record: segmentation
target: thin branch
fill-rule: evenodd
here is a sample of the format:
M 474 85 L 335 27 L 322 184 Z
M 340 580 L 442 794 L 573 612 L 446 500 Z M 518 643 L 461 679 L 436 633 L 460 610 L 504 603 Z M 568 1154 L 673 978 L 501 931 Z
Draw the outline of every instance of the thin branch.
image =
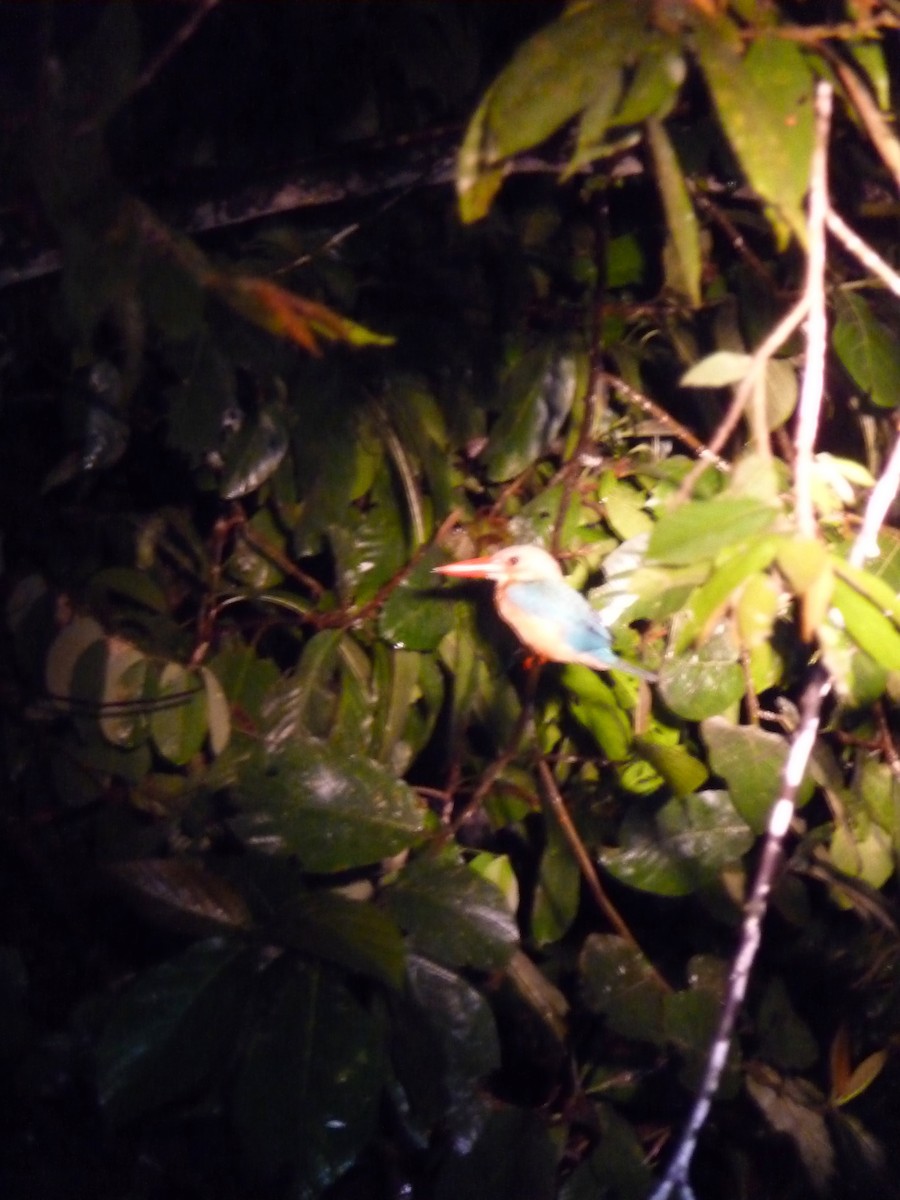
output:
M 868 90 L 853 69 L 835 55 L 827 54 L 828 58 L 853 104 L 877 152 L 894 179 L 896 185 L 900 190 L 900 144 Z
M 633 387 L 620 377 L 607 371 L 603 377 L 613 389 L 664 425 L 668 432 L 691 449 L 703 461 L 711 464 L 724 473 L 730 472 L 730 464 L 712 450 L 686 427 L 652 399 Z
M 543 758 L 538 761 L 538 772 L 542 782 L 548 804 L 570 848 L 593 899 L 614 929 L 628 944 L 640 951 L 640 946 L 630 929 L 604 890 L 592 859 L 575 827 L 549 766 Z M 667 982 L 653 968 L 654 972 L 667 991 L 671 990 Z
M 900 297 L 900 275 L 829 206 L 826 216 L 826 227 L 857 260 L 882 281 L 894 295 Z
M 729 408 L 708 445 L 709 453 L 716 455 L 722 449 L 743 415 L 747 402 L 771 358 L 800 325 L 809 311 L 809 301 L 805 291 L 797 301 L 759 346 L 752 356 L 746 375 L 736 389 Z M 677 504 L 688 499 L 705 465 L 699 462 L 685 478 L 675 497 Z
M 878 540 L 878 534 L 900 487 L 900 436 L 895 443 L 889 459 L 869 497 L 862 524 L 849 556 L 851 566 L 862 567 L 866 559 L 879 557 L 880 551 Z
M 739 946 L 732 966 L 726 998 L 698 1092 L 689 1117 L 664 1176 L 651 1195 L 651 1200 L 666 1200 L 674 1190 L 684 1200 L 694 1200 L 689 1173 L 698 1138 L 708 1116 L 723 1073 L 761 939 L 763 923 L 773 883 L 783 855 L 783 843 L 794 816 L 796 799 L 818 734 L 822 706 L 832 687 L 832 679 L 823 665 L 814 665 L 800 700 L 800 722 L 790 745 L 781 778 L 780 794 L 770 813 L 764 846 L 744 918 Z M 819 83 L 816 93 L 816 143 L 813 156 L 808 221 L 808 266 L 804 296 L 810 312 L 804 382 L 801 394 L 798 439 L 802 436 L 805 444 L 798 446 L 798 471 L 804 457 L 809 468 L 822 398 L 826 347 L 824 309 L 825 234 L 827 147 L 832 95 L 829 83 Z M 797 482 L 798 502 L 810 506 L 802 525 L 798 519 L 799 532 L 812 537 L 816 530 L 808 479 Z
M 808 240 L 806 280 L 804 290 L 809 306 L 806 357 L 800 394 L 795 438 L 796 454 L 794 473 L 797 529 L 802 537 L 813 538 L 817 529 L 812 493 L 813 455 L 823 397 L 827 334 L 825 283 L 826 248 L 825 222 L 828 205 L 827 181 L 828 143 L 833 94 L 830 84 L 821 81 L 816 88 L 815 111 L 816 123 L 810 182 L 807 228 Z

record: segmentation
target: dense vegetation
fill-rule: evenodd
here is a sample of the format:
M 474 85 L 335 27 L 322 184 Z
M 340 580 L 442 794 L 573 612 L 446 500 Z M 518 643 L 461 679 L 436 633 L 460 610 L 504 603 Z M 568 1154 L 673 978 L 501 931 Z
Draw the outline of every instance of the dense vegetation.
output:
M 697 1197 L 891 1196 L 900 1080 L 892 1054 L 900 1028 L 896 862 L 900 839 L 896 702 L 900 699 L 900 539 L 888 520 L 861 565 L 851 554 L 867 499 L 892 453 L 899 379 L 896 255 L 900 146 L 889 119 L 899 8 L 893 3 L 587 0 L 572 4 L 330 3 L 144 5 L 114 1 L 3 9 L 0 495 L 3 515 L 2 832 L 0 1180 L 8 1197 L 226 1197 L 644 1200 L 686 1116 L 716 1027 L 748 890 L 813 661 L 832 678 L 739 1029 L 694 1168 Z M 445 584 L 432 570 L 449 559 L 532 541 L 552 550 L 611 625 L 618 654 L 659 673 L 658 682 L 525 660 L 482 585 Z M 814 233 L 806 214 L 819 79 L 832 85 L 826 358 L 813 348 Z M 814 446 L 796 433 L 800 407 L 820 427 Z M 788 313 L 784 336 L 759 348 Z

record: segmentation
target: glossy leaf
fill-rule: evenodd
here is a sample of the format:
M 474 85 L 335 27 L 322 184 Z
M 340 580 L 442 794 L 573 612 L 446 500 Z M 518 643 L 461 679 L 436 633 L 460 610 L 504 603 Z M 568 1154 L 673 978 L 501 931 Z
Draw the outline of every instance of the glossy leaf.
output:
M 288 1174 L 298 1195 L 318 1195 L 351 1165 L 374 1131 L 384 1076 L 381 1022 L 334 973 L 322 967 L 290 961 L 267 978 L 267 1018 L 257 1023 L 243 1052 L 234 1087 L 234 1121 L 243 1158 L 258 1178 L 271 1181 Z
M 432 569 L 446 557 L 436 545 L 423 555 L 414 568 L 391 593 L 380 612 L 379 626 L 382 636 L 396 648 L 420 651 L 433 651 L 450 629 L 453 621 L 452 607 L 442 589 L 436 585 Z
M 206 688 L 196 674 L 175 663 L 166 663 L 160 674 L 149 722 L 151 736 L 158 752 L 171 763 L 178 765 L 187 764 L 200 750 L 208 733 Z
M 676 565 L 692 563 L 700 559 L 710 558 L 740 541 L 771 528 L 777 516 L 777 510 L 770 505 L 748 497 L 724 497 L 715 500 L 690 502 L 662 516 L 651 534 L 648 549 L 648 556 L 660 562 Z
M 240 767 L 234 790 L 243 811 L 232 820 L 233 827 L 248 844 L 268 851 L 294 854 L 307 870 L 326 873 L 374 863 L 416 843 L 424 827 L 422 807 L 410 787 L 373 761 L 360 755 L 342 753 L 314 740 L 297 740 L 282 745 L 276 754 L 256 757 Z
M 781 791 L 781 775 L 788 752 L 788 742 L 781 736 L 756 726 L 734 725 L 719 716 L 702 722 L 701 732 L 708 748 L 712 770 L 726 781 L 735 808 L 755 833 L 761 833 L 765 830 L 770 812 Z M 797 799 L 801 807 L 811 797 L 812 783 L 807 779 L 801 785 Z
M 659 1044 L 665 1041 L 664 1010 L 665 989 L 659 977 L 640 950 L 617 935 L 607 934 L 590 934 L 585 941 L 580 957 L 579 966 L 585 992 L 585 1001 L 590 1010 L 603 1016 L 612 1031 L 624 1037 Z
M 900 366 L 897 361 L 896 348 L 897 334 L 876 318 L 865 298 L 855 293 L 842 293 L 832 334 L 832 343 L 837 356 L 856 384 L 876 405 L 888 408 L 896 408 L 900 395 Z
M 420 857 L 409 865 L 385 894 L 385 900 L 391 913 L 408 934 L 417 951 L 451 967 L 471 966 L 485 970 L 503 967 L 519 942 L 516 924 L 499 889 L 464 866 Z
M 900 633 L 895 625 L 867 598 L 862 596 L 838 577 L 834 582 L 833 601 L 851 638 L 877 663 L 890 672 L 900 670 Z
M 285 907 L 275 920 L 273 934 L 284 944 L 344 968 L 352 973 L 375 979 L 395 989 L 402 985 L 405 968 L 405 950 L 400 932 L 391 918 L 372 904 L 350 899 L 337 892 L 324 890 L 300 894 Z
M 504 410 L 492 431 L 486 454 L 487 477 L 496 482 L 505 481 L 518 475 L 549 449 L 568 415 L 575 400 L 581 365 L 577 356 L 551 346 L 529 351 L 516 366 L 505 384 L 503 398 Z
M 237 1030 L 247 1000 L 252 968 L 241 949 L 219 939 L 201 942 L 143 973 L 118 999 L 105 1026 L 97 1048 L 98 1095 L 109 1119 L 117 1124 L 132 1121 L 164 1105 L 186 1098 L 232 1057 Z
M 495 1200 L 519 1200 L 526 1195 L 532 1200 L 552 1200 L 556 1193 L 555 1185 L 558 1153 L 543 1118 L 534 1110 L 505 1107 L 492 1113 L 474 1145 L 464 1153 L 462 1147 L 444 1161 L 434 1189 L 435 1200 L 482 1200 L 486 1195 Z
M 710 883 L 720 869 L 736 862 L 749 848 L 753 840 L 752 832 L 732 804 L 726 792 L 709 791 L 671 801 L 654 815 L 634 805 L 621 824 L 619 847 L 603 847 L 599 853 L 604 867 L 619 880 L 641 890 L 668 896 L 686 895 Z

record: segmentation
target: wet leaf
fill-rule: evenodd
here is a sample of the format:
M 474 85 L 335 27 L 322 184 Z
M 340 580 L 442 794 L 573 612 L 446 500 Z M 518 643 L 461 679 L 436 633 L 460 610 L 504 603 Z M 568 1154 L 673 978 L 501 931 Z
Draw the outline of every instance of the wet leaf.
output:
M 299 894 L 277 915 L 272 932 L 279 942 L 342 967 L 352 973 L 374 979 L 396 989 L 402 985 L 405 969 L 405 949 L 400 931 L 388 915 L 372 904 L 350 899 L 329 889 Z
M 781 775 L 788 752 L 788 743 L 784 737 L 756 726 L 738 726 L 718 716 L 702 722 L 701 731 L 708 748 L 713 772 L 725 779 L 734 807 L 757 835 L 765 831 L 771 809 L 781 792 Z M 797 799 L 798 806 L 805 804 L 812 794 L 812 782 L 807 777 L 801 785 Z
M 374 1132 L 384 1076 L 381 1023 L 329 969 L 291 960 L 267 979 L 268 1002 L 265 1020 L 257 1023 L 243 1053 L 234 1086 L 234 1122 L 243 1157 L 257 1177 L 271 1182 L 289 1172 L 297 1195 L 318 1195 L 352 1164 Z
M 520 1200 L 525 1195 L 531 1200 L 552 1200 L 556 1193 L 557 1149 L 541 1116 L 533 1110 L 505 1107 L 490 1115 L 476 1142 L 467 1153 L 456 1152 L 445 1159 L 434 1189 L 435 1200 L 483 1200 L 488 1195 L 494 1200 Z
M 197 675 L 176 663 L 170 662 L 164 665 L 160 674 L 149 716 L 150 734 L 158 752 L 174 765 L 184 765 L 197 755 L 203 746 L 208 730 L 206 687 Z
M 624 1037 L 650 1042 L 659 1045 L 665 1041 L 664 1014 L 665 989 L 659 977 L 640 950 L 617 935 L 607 934 L 590 934 L 585 941 L 579 960 L 579 968 L 583 982 L 585 1002 L 590 1010 L 604 1016 L 610 1029 Z
M 117 1000 L 97 1046 L 98 1095 L 108 1118 L 118 1126 L 191 1094 L 232 1057 L 238 1025 L 247 999 L 252 969 L 242 949 L 219 939 L 199 943 L 142 974 Z
M 654 814 L 634 804 L 620 827 L 620 847 L 603 847 L 599 854 L 604 867 L 619 880 L 641 890 L 668 896 L 686 895 L 712 882 L 721 869 L 736 862 L 752 845 L 753 834 L 724 791 L 709 791 L 670 801 Z
M 876 318 L 865 298 L 856 293 L 842 292 L 832 335 L 832 344 L 839 359 L 858 387 L 877 405 L 888 408 L 896 408 L 900 395 L 900 368 L 896 353 L 897 334 Z
M 469 966 L 485 970 L 503 967 L 519 943 L 516 922 L 498 888 L 466 867 L 449 862 L 419 858 L 406 867 L 395 884 L 385 892 L 385 902 L 398 923 L 407 931 L 416 950 L 441 963 L 454 967 Z
M 424 810 L 412 790 L 390 772 L 362 755 L 344 753 L 312 739 L 300 739 L 281 745 L 276 753 L 256 756 L 240 768 L 234 790 L 243 812 L 232 820 L 233 828 L 248 844 L 267 851 L 294 854 L 305 869 L 316 872 L 330 872 L 371 864 L 413 845 L 424 829 Z

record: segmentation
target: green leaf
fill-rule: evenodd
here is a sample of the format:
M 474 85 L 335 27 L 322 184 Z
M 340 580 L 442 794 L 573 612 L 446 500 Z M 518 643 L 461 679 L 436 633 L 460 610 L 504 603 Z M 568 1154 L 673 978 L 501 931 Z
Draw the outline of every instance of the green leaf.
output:
M 164 665 L 160 675 L 149 722 L 151 737 L 159 753 L 174 765 L 185 765 L 200 751 L 208 732 L 206 693 L 206 687 L 196 675 L 173 661 Z
M 596 1200 L 607 1191 L 618 1200 L 644 1200 L 652 1191 L 653 1177 L 644 1148 L 632 1123 L 619 1114 L 611 1105 L 595 1105 L 595 1110 L 601 1133 L 600 1141 L 589 1157 L 581 1162 L 562 1184 L 559 1191 L 559 1200 Z
M 248 844 L 295 855 L 306 871 L 331 872 L 371 864 L 415 844 L 424 828 L 424 811 L 414 792 L 393 774 L 366 757 L 340 751 L 309 738 L 287 742 L 271 755 L 259 754 L 240 766 L 234 790 L 243 811 L 231 821 L 234 829 Z
M 779 542 L 773 537 L 764 535 L 743 546 L 712 572 L 708 580 L 691 594 L 689 602 L 683 610 L 684 616 L 678 627 L 675 648 L 676 652 L 681 652 L 706 631 L 711 623 L 725 607 L 742 584 L 768 567 L 778 552 Z
M 485 457 L 488 478 L 495 483 L 513 479 L 548 451 L 573 406 L 583 365 L 578 356 L 551 346 L 542 346 L 528 351 L 509 375 L 503 389 L 503 411 L 492 431 Z
M 759 835 L 765 831 L 771 810 L 781 791 L 781 776 L 789 747 L 785 738 L 756 726 L 735 725 L 720 717 L 712 717 L 702 723 L 701 732 L 709 750 L 710 764 L 714 773 L 725 780 L 734 806 L 753 831 Z M 805 778 L 799 790 L 797 803 L 800 807 L 809 800 L 812 792 L 812 780 Z
M 564 686 L 576 699 L 570 700 L 570 710 L 573 716 L 592 736 L 609 762 L 623 762 L 629 757 L 632 737 L 632 730 L 629 717 L 617 700 L 614 689 L 598 674 L 587 667 L 568 665 L 563 668 L 561 678 Z
M 471 1104 L 473 1092 L 479 1083 L 500 1066 L 500 1046 L 494 1017 L 486 998 L 471 984 L 449 969 L 412 953 L 407 960 L 407 989 L 401 998 L 391 997 L 392 1021 L 391 1060 L 414 1118 L 427 1136 L 436 1121 L 446 1120 L 447 1114 Z
M 236 1077 L 233 1100 L 233 1118 L 243 1157 L 255 1175 L 269 1184 L 290 1173 L 293 1195 L 318 1196 L 352 1165 L 375 1131 L 384 1078 L 381 1023 L 330 970 L 289 960 L 267 978 L 268 1002 L 264 1018 L 255 1024 Z
M 719 350 L 708 355 L 688 369 L 682 376 L 679 382 L 682 387 L 716 388 L 739 383 L 744 379 L 752 361 L 752 355 L 728 350 Z
M 705 765 L 691 754 L 683 745 L 668 745 L 654 739 L 652 735 L 635 737 L 633 745 L 636 752 L 650 764 L 676 796 L 686 796 L 700 788 L 708 777 L 709 773 Z
M 454 967 L 469 966 L 484 970 L 501 968 L 508 960 L 519 942 L 516 923 L 499 889 L 464 866 L 423 856 L 410 863 L 384 895 L 389 910 L 401 926 L 406 929 L 416 950 L 441 963 Z
M 803 1021 L 791 1002 L 784 980 L 777 976 L 770 980 L 761 1000 L 756 1023 L 760 1056 L 767 1062 L 783 1070 L 797 1072 L 807 1070 L 815 1065 L 820 1056 L 818 1043 L 809 1026 Z
M 894 850 L 890 834 L 872 821 L 864 819 L 854 823 L 852 827 L 842 824 L 836 826 L 829 848 L 830 860 L 836 869 L 851 878 L 860 879 L 874 889 L 881 889 L 895 871 Z
M 746 685 L 743 672 L 737 660 L 739 655 L 726 628 L 716 628 L 705 642 L 691 653 L 666 660 L 660 672 L 660 692 L 665 702 L 674 713 L 689 720 L 700 720 L 723 713 L 739 701 L 744 693 Z M 677 624 L 673 629 L 677 639 Z
M 274 474 L 288 450 L 289 442 L 284 418 L 276 405 L 270 405 L 260 411 L 254 422 L 247 424 L 236 436 L 234 443 L 228 448 L 220 489 L 221 496 L 227 500 L 239 499 L 257 490 Z
M 879 407 L 896 408 L 900 394 L 900 363 L 896 354 L 897 334 L 876 318 L 864 297 L 856 293 L 842 291 L 837 296 L 837 318 L 832 333 L 832 344 L 839 359 L 858 387 Z
M 581 879 L 580 872 L 570 847 L 555 820 L 549 818 L 546 830 L 546 842 L 540 863 L 530 916 L 530 934 L 538 946 L 559 940 L 574 921 L 579 904 Z
M 393 919 L 372 904 L 350 899 L 330 889 L 299 894 L 278 916 L 274 924 L 273 937 L 279 942 L 342 967 L 351 972 L 373 978 L 395 989 L 401 988 L 405 971 L 405 951 L 402 937 Z
M 842 617 L 849 635 L 877 664 L 889 671 L 900 671 L 900 633 L 895 625 L 865 596 L 861 595 L 841 578 L 836 578 L 834 582 L 833 603 Z
M 655 177 L 662 199 L 667 228 L 666 280 L 671 290 L 686 296 L 691 305 L 698 306 L 701 302 L 701 272 L 702 264 L 698 223 L 679 163 L 662 122 L 656 119 L 647 121 L 647 140 L 653 159 Z
M 668 896 L 686 895 L 710 884 L 721 869 L 736 862 L 752 845 L 753 834 L 724 791 L 708 791 L 670 801 L 654 814 L 637 803 L 632 806 L 621 825 L 619 848 L 601 848 L 600 855 L 604 867 L 619 880 L 641 890 Z
M 86 650 L 105 639 L 104 630 L 94 618 L 85 616 L 76 616 L 59 632 L 48 650 L 45 668 L 45 683 L 48 694 L 64 707 L 73 696 L 73 677 L 78 661 Z M 101 692 L 101 681 L 98 676 L 88 695 L 76 698 L 98 700 Z
M 219 939 L 197 943 L 184 952 L 147 971 L 118 998 L 100 1038 L 97 1049 L 98 1095 L 109 1119 L 120 1125 L 191 1094 L 232 1058 L 239 1023 L 252 979 L 252 964 L 239 947 Z
M 504 1107 L 490 1115 L 475 1144 L 462 1153 L 458 1150 L 446 1158 L 434 1186 L 434 1200 L 517 1200 L 551 1200 L 555 1197 L 558 1152 L 544 1118 L 535 1110 Z
M 608 1027 L 621 1036 L 660 1045 L 665 1041 L 664 1016 L 665 989 L 659 977 L 641 951 L 617 935 L 591 933 L 585 940 L 579 959 L 579 969 L 583 984 L 585 1003 L 589 1010 L 605 1017 Z
M 712 558 L 720 552 L 770 528 L 777 518 L 778 510 L 771 505 L 751 497 L 723 497 L 712 500 L 692 501 L 662 516 L 651 533 L 647 553 L 649 559 L 673 565 L 689 565 L 701 559 Z
M 782 244 L 790 231 L 805 245 L 806 235 L 803 201 L 807 188 L 813 145 L 813 75 L 798 45 L 776 37 L 755 39 L 744 55 L 737 28 L 724 19 L 699 21 L 695 33 L 696 50 L 722 125 L 752 187 L 769 203 L 767 214 Z
M 480 219 L 487 211 L 503 176 L 495 168 L 507 158 L 544 140 L 593 102 L 605 88 L 601 82 L 609 71 L 621 71 L 621 64 L 637 51 L 644 37 L 644 12 L 628 0 L 607 0 L 602 4 L 589 4 L 570 9 L 523 44 L 485 95 L 468 128 L 460 150 L 457 171 L 457 184 L 462 220 L 469 222 Z M 597 127 L 591 132 L 592 141 L 599 133 Z
M 433 651 L 449 631 L 453 623 L 452 605 L 440 588 L 436 586 L 432 569 L 446 558 L 440 546 L 434 545 L 422 556 L 413 569 L 390 594 L 379 615 L 379 631 L 382 637 L 396 648 L 418 651 Z

